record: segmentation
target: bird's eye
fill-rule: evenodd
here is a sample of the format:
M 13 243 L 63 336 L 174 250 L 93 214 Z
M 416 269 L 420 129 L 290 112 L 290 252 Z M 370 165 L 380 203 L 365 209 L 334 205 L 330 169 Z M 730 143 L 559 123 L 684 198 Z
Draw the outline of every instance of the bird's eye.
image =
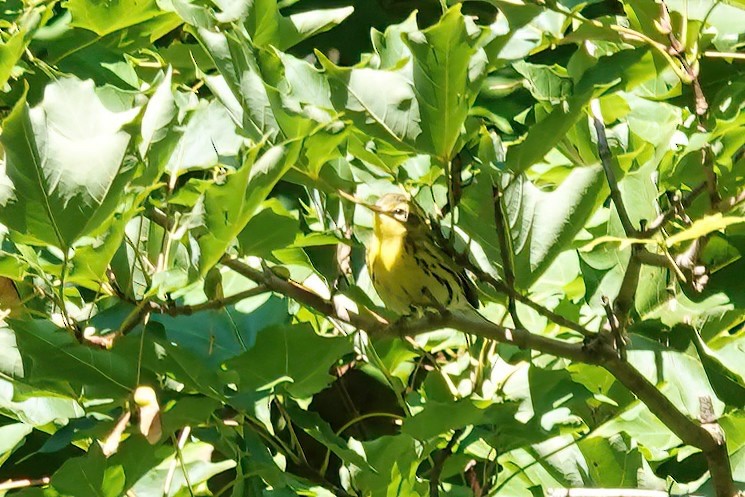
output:
M 402 208 L 397 208 L 392 211 L 393 217 L 399 220 L 400 221 L 406 221 L 408 217 L 408 213 L 406 209 Z

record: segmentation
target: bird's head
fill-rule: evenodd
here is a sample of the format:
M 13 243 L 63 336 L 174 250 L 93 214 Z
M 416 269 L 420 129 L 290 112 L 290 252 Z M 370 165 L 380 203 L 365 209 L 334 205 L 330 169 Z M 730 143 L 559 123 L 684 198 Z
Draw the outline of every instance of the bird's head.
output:
M 388 193 L 381 197 L 376 203 L 374 207 L 374 232 L 380 238 L 386 238 L 403 237 L 411 229 L 419 224 L 419 218 L 413 210 L 411 202 L 407 196 L 399 193 Z

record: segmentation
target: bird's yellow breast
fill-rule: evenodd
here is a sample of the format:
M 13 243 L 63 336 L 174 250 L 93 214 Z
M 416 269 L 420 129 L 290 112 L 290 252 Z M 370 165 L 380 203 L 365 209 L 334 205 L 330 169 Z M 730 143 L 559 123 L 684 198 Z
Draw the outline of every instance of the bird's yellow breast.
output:
M 368 255 L 369 263 L 377 269 L 388 272 L 393 271 L 395 267 L 400 261 L 404 251 L 403 242 L 403 237 L 390 237 L 385 239 L 381 239 L 374 235 L 372 239 L 371 246 Z

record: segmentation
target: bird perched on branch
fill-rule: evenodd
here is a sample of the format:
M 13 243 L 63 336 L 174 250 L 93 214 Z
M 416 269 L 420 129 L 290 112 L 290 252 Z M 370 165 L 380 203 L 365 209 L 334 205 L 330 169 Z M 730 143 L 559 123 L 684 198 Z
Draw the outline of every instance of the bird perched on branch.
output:
M 382 300 L 389 309 L 401 315 L 409 314 L 418 309 L 431 308 L 441 310 L 476 309 L 479 303 L 475 286 L 462 269 L 457 267 L 450 256 L 435 242 L 431 228 L 417 206 L 403 194 L 389 193 L 380 198 L 371 208 L 374 212 L 373 234 L 367 250 L 367 263 L 374 287 Z

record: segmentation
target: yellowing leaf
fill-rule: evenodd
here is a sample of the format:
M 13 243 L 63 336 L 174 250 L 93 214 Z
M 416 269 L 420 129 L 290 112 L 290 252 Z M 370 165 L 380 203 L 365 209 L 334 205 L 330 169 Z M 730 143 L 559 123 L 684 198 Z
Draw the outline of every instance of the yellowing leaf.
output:
M 722 230 L 728 226 L 745 222 L 745 217 L 731 216 L 723 216 L 721 213 L 705 216 L 705 217 L 696 221 L 688 228 L 666 239 L 665 243 L 667 247 L 671 247 L 682 242 L 699 238 L 713 232 Z

